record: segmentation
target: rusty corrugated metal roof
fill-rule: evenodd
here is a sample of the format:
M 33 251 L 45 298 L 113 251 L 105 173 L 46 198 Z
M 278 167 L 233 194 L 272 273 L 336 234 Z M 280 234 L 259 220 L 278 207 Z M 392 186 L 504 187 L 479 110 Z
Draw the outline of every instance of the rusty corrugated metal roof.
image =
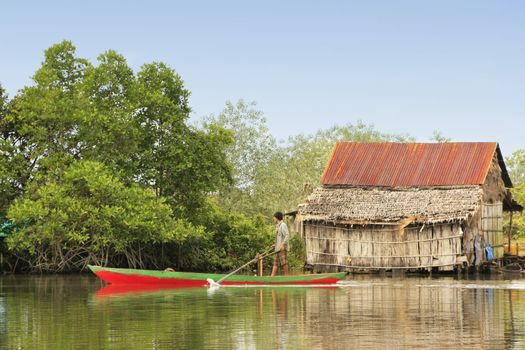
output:
M 497 156 L 501 163 L 503 159 L 497 143 L 493 142 L 431 143 L 399 143 L 385 142 L 373 143 L 351 142 L 338 142 L 335 146 L 330 160 L 326 167 L 321 180 L 322 185 L 386 186 L 390 187 L 480 185 L 484 183 L 488 171 L 495 152 L 498 152 Z M 503 163 L 503 178 L 508 188 L 512 186 Z

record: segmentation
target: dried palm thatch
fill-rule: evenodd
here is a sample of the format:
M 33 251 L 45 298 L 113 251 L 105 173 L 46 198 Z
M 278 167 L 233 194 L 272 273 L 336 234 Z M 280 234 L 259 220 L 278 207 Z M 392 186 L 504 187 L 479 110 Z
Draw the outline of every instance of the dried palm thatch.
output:
M 412 223 L 430 224 L 466 220 L 480 207 L 483 191 L 480 186 L 472 185 L 473 186 L 420 188 L 416 187 L 402 188 L 379 188 L 347 187 L 341 188 L 319 187 L 306 199 L 305 203 L 299 205 L 298 212 L 302 220 L 311 220 L 353 224 L 393 223 L 400 224 L 408 220 Z

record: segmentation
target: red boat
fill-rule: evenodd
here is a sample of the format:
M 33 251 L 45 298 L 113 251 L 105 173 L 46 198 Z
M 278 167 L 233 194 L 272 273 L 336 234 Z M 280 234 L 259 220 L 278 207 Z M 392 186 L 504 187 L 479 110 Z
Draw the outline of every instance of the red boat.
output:
M 210 285 L 208 280 L 218 281 L 227 275 L 220 274 L 179 272 L 167 271 L 145 270 L 117 268 L 108 268 L 89 265 L 87 266 L 101 279 L 111 284 L 147 285 L 169 287 L 207 287 Z M 324 285 L 333 284 L 345 278 L 348 272 L 339 272 L 337 273 L 311 274 L 280 276 L 256 276 L 234 275 L 221 282 L 221 285 L 227 286 L 260 285 Z

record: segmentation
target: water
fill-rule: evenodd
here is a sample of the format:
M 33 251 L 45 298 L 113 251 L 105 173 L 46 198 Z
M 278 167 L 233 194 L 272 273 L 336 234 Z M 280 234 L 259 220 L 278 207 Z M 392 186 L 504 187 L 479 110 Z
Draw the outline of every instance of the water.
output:
M 363 276 L 354 276 L 341 288 L 254 288 L 184 289 L 148 291 L 135 291 L 118 288 L 103 288 L 104 284 L 92 275 L 76 276 L 32 276 L 0 277 L 0 349 L 318 349 L 419 349 L 423 348 L 448 349 L 525 349 L 525 280 L 515 276 L 500 277 L 496 279 L 471 279 L 412 277 L 399 278 Z

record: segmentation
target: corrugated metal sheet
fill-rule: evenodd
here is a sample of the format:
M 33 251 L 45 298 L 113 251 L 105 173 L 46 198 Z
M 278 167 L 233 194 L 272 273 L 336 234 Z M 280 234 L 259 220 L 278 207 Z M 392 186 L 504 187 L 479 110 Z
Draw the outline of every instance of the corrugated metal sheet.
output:
M 323 174 L 321 181 L 322 185 L 348 185 L 397 187 L 414 186 L 439 186 L 480 185 L 484 183 L 488 171 L 495 152 L 499 148 L 496 142 L 432 143 L 393 143 L 387 142 L 379 143 L 339 142 L 335 146 L 330 160 Z

